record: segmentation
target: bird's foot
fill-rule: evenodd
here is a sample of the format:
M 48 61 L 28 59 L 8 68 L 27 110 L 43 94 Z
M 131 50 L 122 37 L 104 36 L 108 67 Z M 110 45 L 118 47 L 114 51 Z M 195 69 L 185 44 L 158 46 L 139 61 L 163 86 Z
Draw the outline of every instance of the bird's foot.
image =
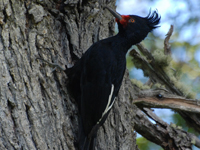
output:
M 57 60 L 57 58 L 55 63 L 52 63 L 48 61 L 41 58 L 35 58 L 40 60 L 44 62 L 45 62 L 51 66 L 53 66 L 54 67 L 52 71 L 53 72 L 58 68 L 64 71 L 65 69 L 66 71 L 66 69 L 62 67 L 58 64 Z

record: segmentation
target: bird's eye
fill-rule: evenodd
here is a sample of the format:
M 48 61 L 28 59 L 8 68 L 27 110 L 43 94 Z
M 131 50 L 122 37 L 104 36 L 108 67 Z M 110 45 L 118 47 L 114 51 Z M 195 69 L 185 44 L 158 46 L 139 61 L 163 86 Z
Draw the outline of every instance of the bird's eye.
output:
M 134 23 L 136 21 L 132 18 L 128 21 Z

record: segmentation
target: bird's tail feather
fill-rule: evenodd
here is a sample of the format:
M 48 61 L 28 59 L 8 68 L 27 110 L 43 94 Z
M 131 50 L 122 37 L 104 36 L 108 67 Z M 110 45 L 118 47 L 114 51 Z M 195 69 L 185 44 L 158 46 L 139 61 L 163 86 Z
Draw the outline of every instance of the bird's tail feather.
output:
M 82 149 L 80 150 L 94 150 L 94 149 L 95 143 L 94 145 L 95 141 L 95 138 L 89 138 L 91 139 L 87 138 L 86 137 L 85 142 Z
M 79 121 L 79 134 L 78 138 L 79 144 L 79 150 L 94 150 L 95 143 L 96 139 L 96 134 L 91 137 L 87 137 L 84 132 L 83 127 L 81 121 Z

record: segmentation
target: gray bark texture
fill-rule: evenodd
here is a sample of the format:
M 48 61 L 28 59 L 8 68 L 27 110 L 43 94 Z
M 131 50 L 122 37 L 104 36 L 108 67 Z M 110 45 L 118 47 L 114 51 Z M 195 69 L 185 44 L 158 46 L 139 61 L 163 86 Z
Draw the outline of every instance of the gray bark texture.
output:
M 63 71 L 58 69 L 54 71 L 54 68 L 36 58 L 40 58 L 53 63 L 57 63 L 63 67 L 71 67 L 94 42 L 114 35 L 114 19 L 110 13 L 102 8 L 103 4 L 114 8 L 115 1 L 107 0 L 40 0 L 0 0 L 0 150 L 73 150 L 77 149 L 78 121 L 78 110 L 75 102 L 66 89 L 67 77 Z M 126 73 L 117 99 L 105 123 L 98 131 L 96 146 L 96 150 L 137 150 L 136 139 L 136 131 L 148 139 L 161 146 L 165 149 L 176 150 L 189 150 L 193 144 L 200 148 L 200 141 L 196 136 L 166 123 L 156 116 L 149 108 L 159 107 L 160 108 L 170 108 L 176 110 L 199 131 L 200 125 L 199 120 L 200 112 L 199 103 L 195 100 L 187 100 L 182 93 L 178 91 L 170 81 L 166 73 L 158 66 L 154 62 L 153 56 L 144 48 L 140 45 L 137 45 L 144 55 L 142 56 L 132 49 L 131 54 L 133 58 L 142 64 L 141 68 L 149 71 L 150 80 L 154 83 L 158 82 L 167 86 L 167 90 L 141 90 L 130 81 Z M 148 117 L 154 120 L 156 124 L 149 121 Z M 163 100 L 158 99 L 157 95 L 161 95 Z M 142 57 L 147 56 L 148 61 Z M 168 42 L 164 43 L 169 47 Z M 175 105 L 172 101 L 176 101 Z
M 52 72 L 53 68 L 35 58 L 42 58 L 50 62 L 58 62 L 61 66 L 65 65 L 69 67 L 73 66 L 75 60 L 81 57 L 84 52 L 95 42 L 113 35 L 114 33 L 114 19 L 108 11 L 103 10 L 102 5 L 108 5 L 112 7 L 115 5 L 115 1 L 105 0 L 93 1 L 95 0 L 66 0 L 68 1 L 56 0 L 33 1 L 25 0 L 0 0 L 0 149 L 16 150 L 20 149 L 27 150 L 61 150 L 75 149 L 77 138 L 78 125 L 77 118 L 77 107 L 75 103 L 69 96 L 66 86 L 67 77 L 64 72 L 59 70 Z M 97 149 L 136 149 L 135 138 L 135 133 L 133 132 L 132 113 L 128 109 L 130 104 L 125 97 L 125 88 L 124 84 L 117 101 L 104 126 L 100 129 L 98 134 Z M 121 111 L 119 114 L 119 106 Z

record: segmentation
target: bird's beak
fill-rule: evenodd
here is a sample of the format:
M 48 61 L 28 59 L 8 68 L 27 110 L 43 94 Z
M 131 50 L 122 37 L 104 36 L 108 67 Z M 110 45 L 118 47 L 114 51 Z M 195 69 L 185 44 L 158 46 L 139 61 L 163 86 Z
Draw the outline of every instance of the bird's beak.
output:
M 107 6 L 103 6 L 106 8 L 107 8 L 114 17 L 120 20 L 122 19 L 121 15 L 109 7 Z

